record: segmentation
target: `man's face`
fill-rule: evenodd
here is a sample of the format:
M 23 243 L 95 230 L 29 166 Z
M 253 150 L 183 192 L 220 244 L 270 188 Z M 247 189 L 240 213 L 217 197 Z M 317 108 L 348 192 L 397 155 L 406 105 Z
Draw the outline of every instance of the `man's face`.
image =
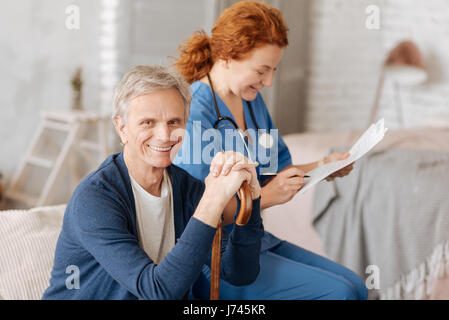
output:
M 185 131 L 185 111 L 183 101 L 180 95 L 176 89 L 166 89 L 156 91 L 152 93 L 140 96 L 130 101 L 127 117 L 127 121 L 120 126 L 120 137 L 125 146 L 126 151 L 133 162 L 137 161 L 145 165 L 157 168 L 165 168 L 169 166 L 180 149 L 182 145 L 182 141 Z

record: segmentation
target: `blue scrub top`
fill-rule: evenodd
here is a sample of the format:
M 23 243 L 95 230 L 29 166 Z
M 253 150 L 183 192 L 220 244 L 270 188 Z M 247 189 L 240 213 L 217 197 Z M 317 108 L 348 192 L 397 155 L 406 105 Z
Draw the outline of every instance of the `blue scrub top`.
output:
M 186 127 L 186 131 L 183 144 L 173 163 L 184 169 L 196 178 L 204 181 L 209 173 L 211 162 L 216 152 L 232 150 L 241 152 L 248 157 L 248 153 L 243 142 L 232 125 L 227 121 L 221 121 L 218 129 L 214 129 L 217 116 L 210 87 L 203 82 L 197 81 L 191 85 L 192 95 L 193 96 L 190 107 L 190 115 Z M 247 130 L 251 143 L 247 143 L 252 160 L 260 163 L 256 169 L 260 183 L 269 177 L 260 174 L 264 172 L 276 173 L 292 164 L 290 152 L 274 125 L 261 95 L 258 93 L 255 100 L 251 101 L 254 115 L 259 127 L 258 131 L 251 116 L 247 101 L 243 101 L 244 114 Z M 268 250 L 282 241 L 266 231 L 262 241 L 262 250 Z M 236 121 L 228 108 L 216 93 L 217 104 L 221 115 L 229 117 Z M 273 139 L 273 144 L 271 148 L 265 148 L 259 142 L 259 137 L 264 133 L 269 133 Z

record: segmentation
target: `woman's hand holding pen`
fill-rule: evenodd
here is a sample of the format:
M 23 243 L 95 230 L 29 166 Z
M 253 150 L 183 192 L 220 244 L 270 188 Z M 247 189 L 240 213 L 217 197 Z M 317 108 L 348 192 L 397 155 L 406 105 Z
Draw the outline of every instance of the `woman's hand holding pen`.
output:
M 278 173 L 262 188 L 262 192 L 261 207 L 262 209 L 287 202 L 301 189 L 305 182 L 304 178 L 305 172 L 295 166 L 289 166 L 284 169 Z

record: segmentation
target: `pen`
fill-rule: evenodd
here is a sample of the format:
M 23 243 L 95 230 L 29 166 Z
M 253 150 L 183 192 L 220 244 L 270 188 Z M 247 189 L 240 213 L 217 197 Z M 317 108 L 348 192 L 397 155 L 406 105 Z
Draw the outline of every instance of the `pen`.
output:
M 267 176 L 275 176 L 278 174 L 276 173 L 263 173 L 260 175 Z M 306 178 L 310 178 L 310 177 L 309 175 L 305 175 L 302 177 Z M 295 177 L 299 177 L 296 175 L 292 176 Z

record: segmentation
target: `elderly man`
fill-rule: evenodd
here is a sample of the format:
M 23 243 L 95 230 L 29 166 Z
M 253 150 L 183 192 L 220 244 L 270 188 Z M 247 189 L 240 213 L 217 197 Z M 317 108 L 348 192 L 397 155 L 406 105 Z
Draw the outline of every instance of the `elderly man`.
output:
M 211 173 L 204 184 L 171 162 L 182 144 L 191 96 L 189 87 L 180 76 L 162 67 L 139 66 L 132 69 L 117 86 L 114 98 L 114 122 L 124 148 L 122 152 L 108 157 L 97 170 L 85 178 L 75 190 L 66 209 L 61 233 L 58 240 L 49 288 L 44 293 L 43 299 L 183 299 L 191 297 L 191 288 L 204 266 L 210 263 L 210 251 L 217 225 L 223 214 L 225 223 L 232 221 L 235 206 L 239 207 L 239 200 L 234 196 L 243 181 L 247 181 L 252 192 L 253 209 L 250 221 L 245 226 L 235 226 L 223 244 L 221 277 L 235 285 L 246 285 L 255 280 L 259 271 L 259 254 L 263 229 L 260 214 L 260 190 L 254 166 L 241 155 L 221 153 L 214 158 Z

